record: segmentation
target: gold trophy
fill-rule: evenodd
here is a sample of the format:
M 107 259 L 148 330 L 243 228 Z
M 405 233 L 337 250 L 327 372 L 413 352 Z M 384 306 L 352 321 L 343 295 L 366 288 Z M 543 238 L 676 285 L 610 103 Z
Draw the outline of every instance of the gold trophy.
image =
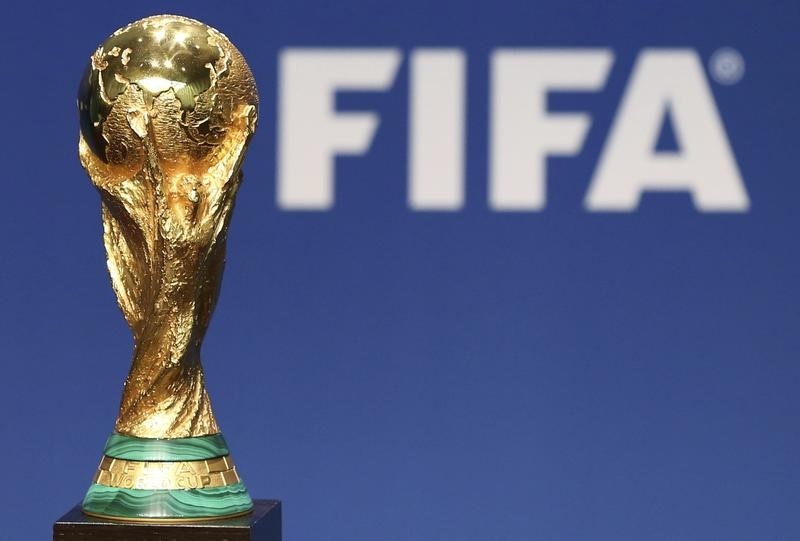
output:
M 133 333 L 135 346 L 115 428 L 81 509 L 88 515 L 128 521 L 189 521 L 247 514 L 254 505 L 237 472 L 212 411 L 200 359 L 201 344 L 218 296 L 224 266 L 227 230 L 241 176 L 241 165 L 257 121 L 258 98 L 254 78 L 242 55 L 222 33 L 195 20 L 171 15 L 144 18 L 113 33 L 92 55 L 79 89 L 80 160 L 100 194 L 108 271 L 120 307 Z

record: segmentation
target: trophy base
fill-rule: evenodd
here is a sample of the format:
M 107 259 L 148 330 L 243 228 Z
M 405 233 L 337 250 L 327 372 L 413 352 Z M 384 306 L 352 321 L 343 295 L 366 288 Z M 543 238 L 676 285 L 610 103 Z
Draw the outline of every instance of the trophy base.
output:
M 104 450 L 104 455 L 83 501 L 82 509 L 85 514 L 95 517 L 123 521 L 164 522 L 182 522 L 210 520 L 235 517 L 248 513 L 253 507 L 252 501 L 233 464 L 226 442 L 221 434 L 175 439 L 153 439 L 132 437 L 114 433 L 109 439 Z
M 252 511 L 245 515 L 234 518 L 187 522 L 173 521 L 167 522 L 142 520 L 121 522 L 117 519 L 103 518 L 87 515 L 81 511 L 81 506 L 77 505 L 57 521 L 53 527 L 53 541 L 151 541 L 155 539 L 168 539 L 172 541 L 194 541 L 200 539 L 206 541 L 281 541 L 282 530 L 281 511 L 281 502 L 276 500 L 255 500 Z

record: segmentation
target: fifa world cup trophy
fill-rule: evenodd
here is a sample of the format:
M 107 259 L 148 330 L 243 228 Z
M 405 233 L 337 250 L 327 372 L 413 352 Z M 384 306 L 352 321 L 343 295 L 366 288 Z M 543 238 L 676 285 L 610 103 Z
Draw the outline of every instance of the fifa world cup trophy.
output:
M 126 520 L 185 521 L 241 515 L 250 511 L 253 503 L 236 470 L 213 413 L 200 360 L 201 345 L 218 296 L 225 259 L 227 230 L 241 176 L 240 167 L 256 125 L 258 100 L 254 78 L 242 55 L 223 34 L 197 21 L 163 14 L 137 21 L 115 32 L 92 55 L 79 89 L 80 161 L 100 194 L 108 270 L 119 305 L 133 333 L 135 346 L 115 428 L 81 508 L 88 515 Z

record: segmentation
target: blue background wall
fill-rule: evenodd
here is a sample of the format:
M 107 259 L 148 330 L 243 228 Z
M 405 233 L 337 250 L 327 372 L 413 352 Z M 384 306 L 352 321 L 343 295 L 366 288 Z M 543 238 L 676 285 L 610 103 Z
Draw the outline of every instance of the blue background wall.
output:
M 1 539 L 48 539 L 51 523 L 83 496 L 113 425 L 132 344 L 106 275 L 97 196 L 77 161 L 76 85 L 88 56 L 109 32 L 141 16 L 167 11 L 196 17 L 226 32 L 245 54 L 259 82 L 262 100 L 261 127 L 251 147 L 232 228 L 223 293 L 203 351 L 215 411 L 253 496 L 283 499 L 286 540 L 401 540 L 786 540 L 799 538 L 800 299 L 798 117 L 800 10 L 795 2 L 465 1 L 197 2 L 26 3 L 3 8 L 0 63 L 2 189 L 0 291 L 0 427 L 4 437 Z M 467 206 L 458 213 L 412 213 L 406 205 L 407 65 L 403 63 L 390 93 L 348 95 L 345 108 L 378 110 L 383 121 L 367 156 L 338 160 L 336 206 L 328 213 L 283 212 L 275 204 L 276 95 L 277 57 L 280 47 L 310 46 L 463 46 L 468 56 Z M 700 214 L 685 194 L 648 194 L 635 214 L 589 214 L 582 209 L 582 199 L 636 54 L 645 46 L 695 47 L 705 62 L 719 46 L 735 46 L 748 62 L 745 78 L 735 86 L 711 85 L 752 201 L 749 214 Z M 547 208 L 541 213 L 492 213 L 486 204 L 488 56 L 496 46 L 611 46 L 617 56 L 604 91 L 577 95 L 568 106 L 591 112 L 594 122 L 580 156 L 550 162 Z

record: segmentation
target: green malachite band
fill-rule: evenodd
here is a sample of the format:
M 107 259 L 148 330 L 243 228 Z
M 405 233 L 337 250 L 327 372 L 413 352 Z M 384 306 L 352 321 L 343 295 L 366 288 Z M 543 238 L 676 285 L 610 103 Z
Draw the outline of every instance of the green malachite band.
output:
M 82 505 L 84 511 L 91 514 L 136 519 L 185 519 L 222 517 L 247 512 L 254 506 L 245 487 L 241 482 L 227 486 L 203 489 L 179 490 L 145 490 L 116 488 L 95 484 L 90 486 Z
M 153 439 L 133 437 L 114 433 L 109 438 L 105 447 L 104 454 L 109 457 L 135 461 L 185 461 L 209 459 L 229 455 L 229 449 L 222 434 L 194 437 L 170 439 Z

